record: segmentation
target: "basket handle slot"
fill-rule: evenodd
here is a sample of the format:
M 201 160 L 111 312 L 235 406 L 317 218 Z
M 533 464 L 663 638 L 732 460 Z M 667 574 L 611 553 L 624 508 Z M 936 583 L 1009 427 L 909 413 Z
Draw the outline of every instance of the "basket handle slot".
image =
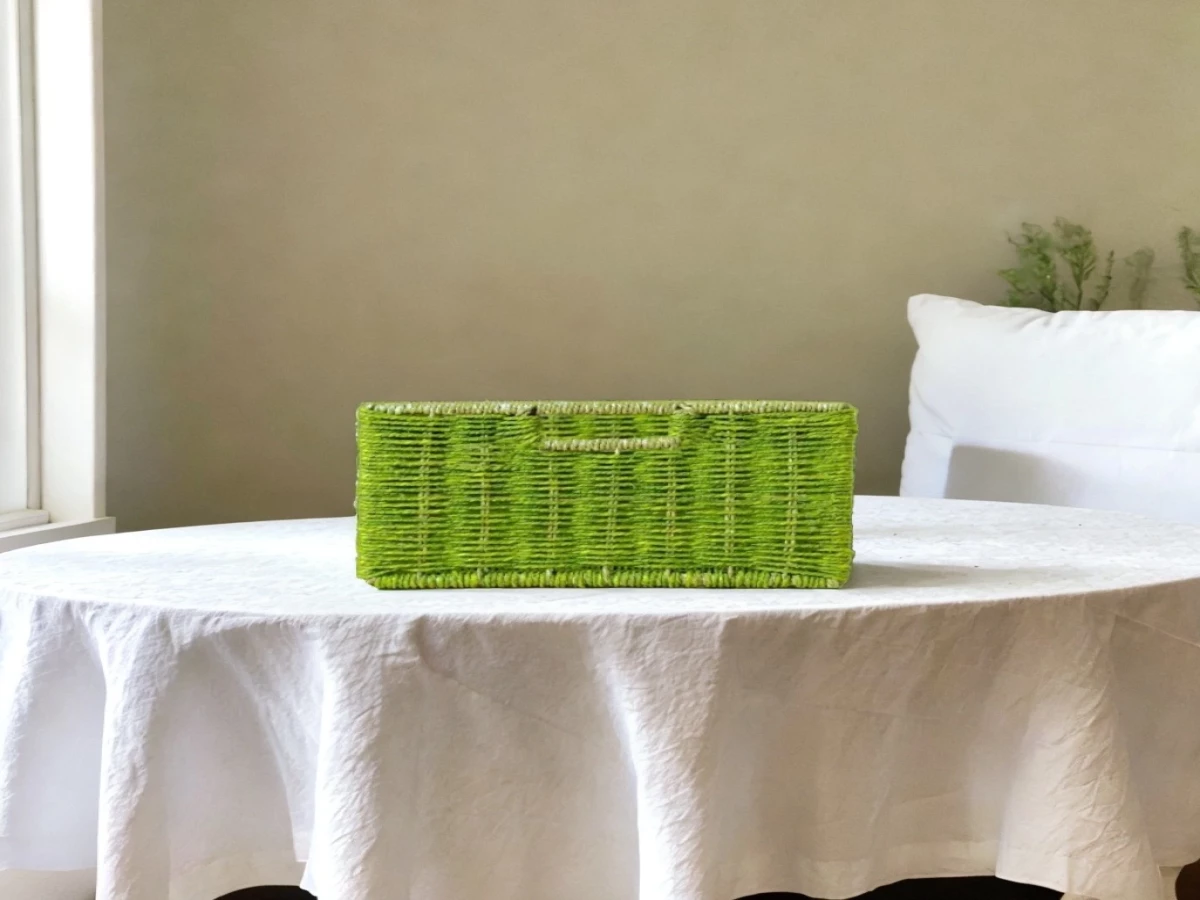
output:
M 681 447 L 682 439 L 679 435 L 665 435 L 634 438 L 610 438 L 574 439 L 544 438 L 541 443 L 541 450 L 557 452 L 593 452 L 618 454 L 628 452 L 647 450 L 672 450 Z

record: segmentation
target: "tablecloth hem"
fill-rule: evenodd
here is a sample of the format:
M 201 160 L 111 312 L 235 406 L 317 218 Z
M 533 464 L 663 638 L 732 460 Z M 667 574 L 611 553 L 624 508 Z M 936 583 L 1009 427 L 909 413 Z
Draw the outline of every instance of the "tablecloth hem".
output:
M 1012 881 L 1085 896 L 1095 900 L 1161 900 L 1159 871 L 1112 873 L 1100 883 L 1071 874 L 1078 869 L 1079 861 L 1063 854 L 1043 854 L 994 842 L 934 842 L 893 847 L 883 860 L 868 858 L 841 861 L 795 860 L 784 876 L 740 875 L 727 889 L 713 890 L 707 900 L 726 900 L 766 893 L 801 893 L 830 900 L 847 900 L 895 882 L 914 879 L 993 876 Z M 1048 872 L 1060 873 L 1061 877 L 1047 877 Z
M 212 900 L 245 888 L 268 885 L 299 885 L 303 866 L 287 853 L 257 853 L 233 857 L 222 857 L 191 866 L 172 874 L 170 881 L 169 900 Z

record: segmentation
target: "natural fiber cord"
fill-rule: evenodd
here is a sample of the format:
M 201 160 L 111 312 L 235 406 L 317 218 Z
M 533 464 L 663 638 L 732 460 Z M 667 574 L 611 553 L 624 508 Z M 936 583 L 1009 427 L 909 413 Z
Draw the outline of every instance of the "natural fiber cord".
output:
M 848 579 L 852 558 L 852 512 L 856 411 L 845 403 L 716 402 L 369 403 L 358 411 L 358 576 L 381 588 L 570 587 L 693 587 L 752 588 L 840 587 Z

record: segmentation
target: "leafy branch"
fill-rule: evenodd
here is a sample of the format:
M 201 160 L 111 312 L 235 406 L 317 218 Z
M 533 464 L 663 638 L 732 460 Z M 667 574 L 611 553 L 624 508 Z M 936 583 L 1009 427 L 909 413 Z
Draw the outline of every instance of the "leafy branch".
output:
M 1200 305 L 1200 233 L 1193 229 L 1185 226 L 1180 230 L 1177 240 L 1183 266 L 1183 282 L 1186 289 L 1193 294 L 1198 305 Z
M 1097 260 L 1095 241 L 1090 230 L 1085 227 L 1058 217 L 1053 225 L 1057 236 L 1055 247 L 1060 257 L 1067 267 L 1071 281 L 1066 298 L 1070 308 L 1077 310 L 1084 308 L 1085 297 L 1084 286 L 1094 273 Z
M 1144 247 L 1125 258 L 1124 262 L 1132 271 L 1128 293 L 1131 309 L 1143 309 L 1145 296 L 1151 282 L 1151 272 L 1156 256 L 1154 250 Z
M 1106 253 L 1101 264 L 1092 230 L 1060 217 L 1055 220 L 1051 231 L 1032 223 L 1023 223 L 1020 234 L 1007 238 L 1017 252 L 1017 265 L 998 272 L 1008 284 L 1007 302 L 1011 306 L 1036 308 L 1051 312 L 1101 309 L 1109 299 L 1114 278 L 1115 252 Z M 1129 291 L 1130 304 L 1140 309 L 1149 281 L 1149 272 L 1154 260 L 1154 252 L 1143 247 L 1124 261 L 1134 271 Z M 1200 258 L 1200 236 L 1196 236 L 1197 258 Z
M 1031 223 L 1023 223 L 1018 237 L 1009 236 L 1008 240 L 1016 249 L 1018 260 L 1016 267 L 1001 270 L 999 274 L 1009 284 L 1008 304 L 1012 306 L 1037 308 L 1053 312 L 1063 308 L 1063 292 L 1058 280 L 1057 267 L 1054 256 L 1055 246 L 1053 237 L 1041 226 Z

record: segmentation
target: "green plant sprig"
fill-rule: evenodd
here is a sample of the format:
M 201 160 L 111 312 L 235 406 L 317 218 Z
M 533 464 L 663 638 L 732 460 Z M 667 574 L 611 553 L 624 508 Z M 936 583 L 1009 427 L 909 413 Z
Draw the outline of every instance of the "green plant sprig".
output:
M 1194 296 L 1196 303 L 1200 306 L 1200 233 L 1190 227 L 1184 226 L 1178 234 L 1177 240 L 1183 266 L 1183 281 L 1185 288 Z
M 1153 249 L 1144 247 L 1124 259 L 1124 264 L 1132 270 L 1128 293 L 1131 309 L 1143 309 L 1145 297 L 1152 279 L 1151 274 L 1156 255 Z
M 1051 312 L 1088 310 L 1099 310 L 1108 302 L 1113 285 L 1116 256 L 1112 250 L 1104 256 L 1101 265 L 1092 230 L 1059 216 L 1050 231 L 1035 223 L 1022 223 L 1020 235 L 1007 238 L 1017 252 L 1017 265 L 998 272 L 1008 285 L 1007 301 L 1010 306 L 1035 308 Z M 1142 248 L 1124 260 L 1134 271 L 1129 290 L 1130 306 L 1141 309 L 1149 282 L 1155 253 L 1149 248 Z M 1200 259 L 1200 237 L 1196 240 L 1197 258 Z
M 1015 247 L 1018 259 L 1017 265 L 1012 268 L 1001 270 L 999 274 L 1009 285 L 1007 299 L 1010 306 L 1037 308 L 1053 312 L 1063 308 L 1063 293 L 1057 275 L 1057 267 L 1054 255 L 1055 246 L 1053 237 L 1041 226 L 1031 223 L 1022 223 L 1020 236 L 1008 236 L 1009 243 Z

